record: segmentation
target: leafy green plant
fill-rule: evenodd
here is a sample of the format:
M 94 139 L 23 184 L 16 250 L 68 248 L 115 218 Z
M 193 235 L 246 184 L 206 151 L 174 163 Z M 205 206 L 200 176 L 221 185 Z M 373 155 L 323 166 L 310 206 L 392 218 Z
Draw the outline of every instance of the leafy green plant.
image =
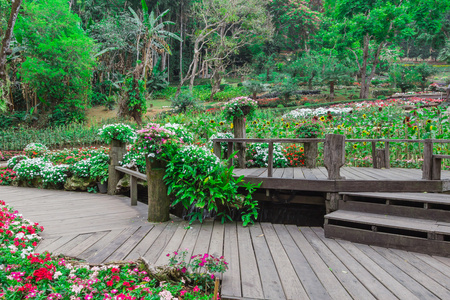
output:
M 63 183 L 65 183 L 67 179 L 67 174 L 69 169 L 69 165 L 56 165 L 48 164 L 41 170 L 42 180 L 46 185 L 57 185 Z
M 198 104 L 195 98 L 193 97 L 191 92 L 185 92 L 181 93 L 177 96 L 173 96 L 170 100 L 172 104 L 171 105 L 175 113 L 184 113 L 189 109 L 194 109 L 198 107 Z
M 71 166 L 70 171 L 76 176 L 80 178 L 90 178 L 91 176 L 90 170 L 91 172 L 91 166 L 90 159 L 85 159 L 77 162 L 75 164 Z
M 257 167 L 268 167 L 268 161 L 269 145 L 266 143 L 256 143 L 248 145 L 248 152 L 249 158 L 247 161 L 247 165 L 250 167 L 256 166 Z M 281 144 L 274 143 L 273 148 L 273 166 L 277 168 L 282 168 L 288 166 L 288 162 L 283 153 L 283 149 Z
M 42 170 L 46 168 L 49 164 L 49 163 L 45 161 L 41 158 L 31 158 L 33 159 L 28 159 L 20 161 L 14 168 L 13 170 L 15 171 L 17 175 L 17 179 L 23 181 L 31 181 L 34 179 L 39 179 L 42 175 Z
M 108 170 L 109 156 L 103 152 L 93 157 L 89 160 L 90 164 L 90 178 L 95 181 L 102 183 L 102 184 L 108 180 L 108 175 L 109 177 Z
M 322 125 L 318 122 L 305 122 L 307 123 L 302 123 L 295 127 L 295 134 L 296 134 L 298 138 L 316 138 L 322 135 L 324 129 Z
M 175 123 L 167 123 L 164 125 L 164 129 L 165 128 L 175 133 L 175 134 L 178 138 L 182 140 L 182 142 L 188 144 L 192 144 L 194 141 L 194 137 L 191 131 L 188 130 L 184 125 Z

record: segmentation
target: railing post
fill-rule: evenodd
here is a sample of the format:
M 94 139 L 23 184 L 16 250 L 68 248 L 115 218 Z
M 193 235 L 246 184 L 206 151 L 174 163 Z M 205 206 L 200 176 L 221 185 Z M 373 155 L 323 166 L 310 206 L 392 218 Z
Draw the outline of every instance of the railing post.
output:
M 227 149 L 227 157 L 226 157 L 228 161 L 228 167 L 234 166 L 233 165 L 233 163 L 234 157 L 232 156 L 233 152 L 233 142 L 228 142 Z
M 305 158 L 304 159 L 305 163 L 305 167 L 310 168 L 316 168 L 317 159 L 318 151 L 318 143 L 316 142 L 304 142 L 304 154 Z
M 234 119 L 233 117 L 234 134 L 235 138 L 246 138 L 245 118 L 243 117 L 235 117 Z M 236 150 L 238 150 L 238 158 L 239 168 L 245 168 L 245 149 L 246 145 L 242 142 L 238 142 L 237 144 L 236 142 Z
M 131 206 L 136 206 L 137 204 L 138 194 L 137 177 L 135 177 L 132 175 L 130 175 L 130 194 Z
M 268 177 L 272 177 L 273 175 L 273 142 L 269 142 L 268 151 Z
M 422 175 L 422 179 L 427 180 L 432 180 L 432 176 L 433 158 L 433 143 L 431 139 L 425 139 L 424 144 L 423 156 Z
M 169 215 L 170 199 L 167 192 L 167 187 L 163 180 L 165 173 L 165 166 L 164 162 L 159 160 L 152 162 L 146 156 L 146 168 L 148 187 L 148 222 L 164 222 L 169 220 Z
M 378 168 L 378 164 L 376 150 L 376 144 L 377 142 L 375 141 L 373 141 L 371 142 L 372 146 L 372 154 L 373 168 Z
M 434 180 L 441 180 L 441 166 L 442 158 L 433 157 L 432 166 L 432 172 L 431 179 Z
M 385 142 L 385 154 L 384 152 L 385 158 L 384 156 L 385 163 L 385 167 L 386 169 L 390 169 L 390 147 L 389 142 Z
M 324 149 L 324 164 L 328 172 L 328 179 L 331 180 L 341 179 L 345 179 L 345 177 L 340 176 L 340 167 L 344 165 L 345 161 L 345 136 L 337 134 L 326 134 L 325 138 Z
M 221 143 L 216 141 L 213 141 L 213 151 L 216 156 L 220 159 L 222 158 L 221 151 Z
M 112 140 L 110 148 L 110 154 L 109 152 L 110 161 L 108 169 L 108 184 L 107 193 L 110 195 L 114 195 L 116 191 L 116 187 L 121 177 L 120 172 L 115 170 L 115 166 L 119 166 L 119 161 L 121 161 L 126 153 L 126 145 L 124 142 L 116 140 Z

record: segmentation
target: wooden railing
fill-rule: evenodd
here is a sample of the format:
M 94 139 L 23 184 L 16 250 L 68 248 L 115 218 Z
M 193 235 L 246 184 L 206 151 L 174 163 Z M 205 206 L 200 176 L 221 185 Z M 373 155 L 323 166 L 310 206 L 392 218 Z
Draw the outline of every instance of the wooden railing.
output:
M 123 167 L 117 166 L 115 166 L 115 170 L 130 175 L 130 192 L 131 206 L 136 206 L 137 204 L 138 195 L 137 180 L 140 179 L 146 181 L 147 181 L 147 177 L 146 174 L 143 174 L 137 171 L 134 171 Z
M 433 155 L 433 143 L 450 143 L 450 140 L 428 139 L 422 140 L 400 139 L 345 139 L 344 135 L 327 134 L 325 139 L 311 139 L 313 138 L 296 139 L 213 139 L 213 150 L 216 156 L 227 159 L 230 166 L 233 165 L 233 157 L 231 157 L 235 143 L 245 144 L 246 143 L 268 143 L 268 177 L 273 177 L 273 143 L 291 143 L 300 144 L 325 143 L 324 148 L 324 164 L 328 171 L 328 179 L 345 179 L 339 175 L 339 169 L 345 162 L 345 143 L 371 143 L 372 147 L 372 154 L 373 168 L 390 168 L 390 143 L 423 143 L 423 156 L 424 160 L 422 169 L 423 173 L 422 178 L 426 180 L 439 180 L 441 177 L 441 159 L 450 159 L 450 155 Z M 317 157 L 317 153 L 308 153 L 305 146 L 305 160 L 314 161 L 314 167 Z M 224 158 L 222 152 L 221 143 L 227 143 L 227 150 Z M 383 142 L 384 146 L 382 149 L 376 147 L 378 142 Z M 239 161 L 246 158 L 238 157 Z

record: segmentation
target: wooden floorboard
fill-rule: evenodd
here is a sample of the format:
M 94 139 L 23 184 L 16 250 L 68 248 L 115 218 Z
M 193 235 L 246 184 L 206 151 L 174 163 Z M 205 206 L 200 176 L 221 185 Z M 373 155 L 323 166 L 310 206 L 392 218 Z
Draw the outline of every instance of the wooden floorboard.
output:
M 45 227 L 37 250 L 58 253 L 82 259 L 94 264 L 108 261 L 133 260 L 144 257 L 152 264 L 165 264 L 168 260 L 166 254 L 187 249 L 189 255 L 208 253 L 218 257 L 224 256 L 230 269 L 222 276 L 221 299 L 376 299 L 450 299 L 450 259 L 423 254 L 364 245 L 343 241 L 326 239 L 320 227 L 299 227 L 292 225 L 259 223 L 244 228 L 241 223 L 222 223 L 209 220 L 189 226 L 187 222 L 175 219 L 162 224 L 151 224 L 146 221 L 146 206 L 140 203 L 139 208 L 131 207 L 127 198 L 101 195 L 10 187 L 0 187 L 0 198 L 10 204 L 20 207 L 19 211 L 28 219 L 28 213 Z M 320 169 L 308 173 L 307 169 L 292 168 L 292 176 L 310 176 L 319 172 L 324 176 Z M 436 201 L 444 201 L 442 196 L 428 194 Z M 40 206 L 41 200 L 46 205 Z

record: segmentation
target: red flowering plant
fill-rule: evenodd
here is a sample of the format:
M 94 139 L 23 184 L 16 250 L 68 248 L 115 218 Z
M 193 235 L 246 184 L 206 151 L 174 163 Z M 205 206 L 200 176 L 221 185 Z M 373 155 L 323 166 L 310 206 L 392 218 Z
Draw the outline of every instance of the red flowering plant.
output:
M 293 144 L 283 149 L 284 155 L 286 158 L 290 167 L 298 167 L 303 166 L 305 165 L 304 158 L 304 148 L 295 144 Z
M 5 170 L 0 170 L 0 185 L 10 185 L 16 178 L 16 172 L 11 169 L 3 169 Z
M 199 286 L 192 286 L 186 287 L 184 281 L 166 282 L 160 282 L 154 279 L 152 274 L 141 264 L 130 263 L 118 265 L 111 264 L 109 265 L 91 266 L 76 261 L 68 262 L 62 257 L 55 257 L 47 252 L 41 254 L 33 252 L 39 240 L 38 234 L 43 230 L 42 226 L 27 220 L 6 205 L 4 201 L 0 201 L 0 299 L 9 299 L 13 300 L 26 299 L 70 299 L 99 300 L 112 299 L 116 300 L 135 299 L 175 299 L 180 296 L 184 299 L 212 299 L 211 293 L 201 293 Z
M 109 154 L 109 148 L 103 147 L 83 147 L 81 148 L 64 149 L 60 150 L 50 151 L 46 154 L 46 158 L 50 161 L 55 164 L 73 164 L 79 161 L 89 159 L 100 154 Z
M 215 257 L 207 253 L 194 255 L 187 259 L 187 249 L 182 251 L 175 251 L 171 254 L 166 254 L 169 258 L 169 267 L 173 267 L 182 273 L 186 281 L 192 281 L 194 286 L 194 292 L 197 287 L 197 291 L 202 290 L 206 291 L 214 287 L 214 279 L 217 274 L 222 274 L 228 270 L 228 265 L 223 256 L 219 257 Z

